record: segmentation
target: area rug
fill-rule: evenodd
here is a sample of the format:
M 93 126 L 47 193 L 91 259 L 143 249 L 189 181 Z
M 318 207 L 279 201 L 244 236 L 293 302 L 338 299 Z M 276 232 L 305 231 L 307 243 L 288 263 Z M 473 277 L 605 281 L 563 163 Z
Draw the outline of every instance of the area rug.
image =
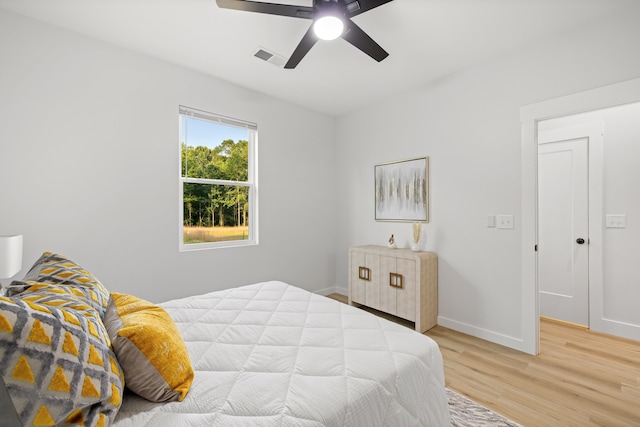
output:
M 449 401 L 449 408 L 451 416 L 451 427 L 521 427 L 520 425 L 475 402 L 451 390 L 447 389 L 446 390 Z

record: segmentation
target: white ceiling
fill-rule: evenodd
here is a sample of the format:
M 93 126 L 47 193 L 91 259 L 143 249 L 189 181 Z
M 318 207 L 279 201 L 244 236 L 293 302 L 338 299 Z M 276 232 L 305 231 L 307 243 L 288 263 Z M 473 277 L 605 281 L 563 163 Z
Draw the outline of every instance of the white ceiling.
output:
M 636 5 L 639 0 L 396 0 L 355 17 L 354 21 L 391 55 L 379 64 L 343 40 L 319 41 L 295 69 L 287 71 L 252 56 L 259 46 L 288 58 L 309 26 L 308 20 L 222 9 L 217 7 L 215 0 L 0 0 L 0 7 L 116 45 L 170 62 L 331 115 L 340 115 L 392 94 L 404 91 L 483 61 L 510 53 Z M 311 6 L 312 0 L 288 0 L 281 3 Z

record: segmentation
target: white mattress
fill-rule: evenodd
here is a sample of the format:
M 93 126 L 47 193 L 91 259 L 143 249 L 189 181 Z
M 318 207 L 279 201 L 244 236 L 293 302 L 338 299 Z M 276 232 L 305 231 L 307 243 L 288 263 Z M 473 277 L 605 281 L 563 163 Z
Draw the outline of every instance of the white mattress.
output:
M 128 392 L 115 421 L 117 427 L 168 426 L 345 426 L 356 427 L 449 426 L 450 422 L 445 388 L 441 353 L 433 340 L 412 330 L 358 309 L 280 282 L 267 282 L 171 301 L 161 304 L 174 319 L 186 343 L 195 373 L 192 388 L 183 402 L 151 403 Z

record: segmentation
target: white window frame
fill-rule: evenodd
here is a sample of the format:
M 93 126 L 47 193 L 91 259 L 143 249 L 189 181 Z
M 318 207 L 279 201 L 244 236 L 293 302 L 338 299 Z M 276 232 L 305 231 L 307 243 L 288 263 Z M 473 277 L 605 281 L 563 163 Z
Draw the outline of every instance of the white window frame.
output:
M 253 246 L 258 244 L 258 198 L 257 147 L 258 133 L 256 124 L 184 106 L 179 106 L 178 168 L 179 188 L 179 251 L 186 251 L 201 250 L 232 247 Z M 217 123 L 249 130 L 248 151 L 248 181 L 236 181 L 182 177 L 181 150 L 182 116 L 186 116 Z M 249 188 L 248 202 L 249 206 L 248 220 L 249 224 L 249 239 L 241 240 L 184 244 L 184 183 L 237 186 L 244 186 Z

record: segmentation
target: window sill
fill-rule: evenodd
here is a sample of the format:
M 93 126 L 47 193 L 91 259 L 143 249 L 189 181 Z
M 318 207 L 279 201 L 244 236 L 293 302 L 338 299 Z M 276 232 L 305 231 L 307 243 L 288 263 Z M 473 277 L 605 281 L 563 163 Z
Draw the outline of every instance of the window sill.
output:
M 203 243 L 187 244 L 181 243 L 179 247 L 179 252 L 187 252 L 205 250 L 215 249 L 232 248 L 238 247 L 257 246 L 259 242 L 252 240 L 245 240 L 241 241 L 229 241 L 217 242 Z

